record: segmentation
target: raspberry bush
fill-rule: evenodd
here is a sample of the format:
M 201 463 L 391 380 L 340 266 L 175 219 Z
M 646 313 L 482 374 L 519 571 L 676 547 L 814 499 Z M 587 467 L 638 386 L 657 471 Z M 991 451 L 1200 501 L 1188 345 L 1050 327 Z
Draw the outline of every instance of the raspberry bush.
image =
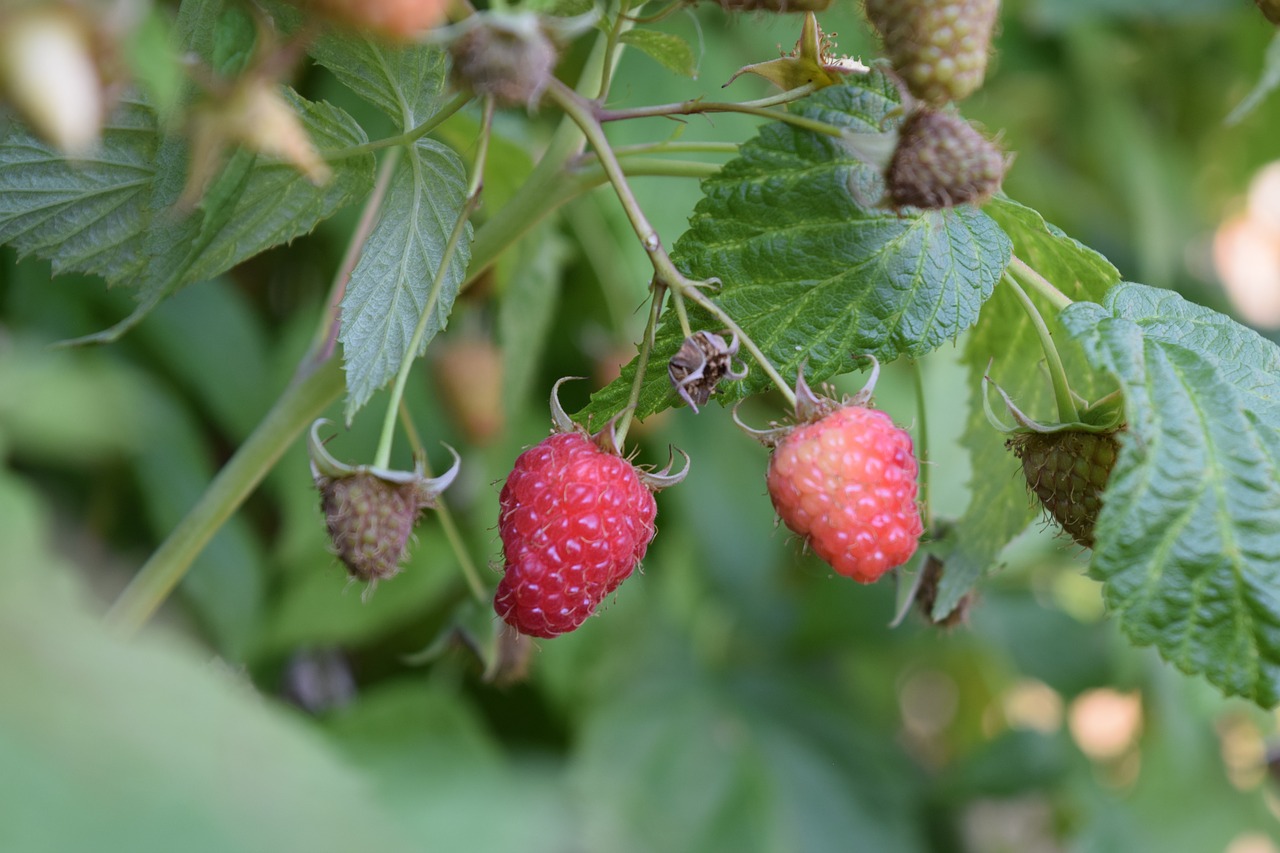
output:
M 1264 850 L 1280 844 L 1265 779 L 1280 690 L 1280 316 L 1280 202 L 1272 167 L 1280 118 L 1274 4 L 1103 4 L 1031 2 L 664 2 L 560 0 L 481 4 L 378 0 L 33 0 L 0 5 L 0 635 L 0 760 L 15 783 L 0 801 L 0 847 L 23 849 L 721 850 L 942 850 L 1061 849 Z M 274 707 L 287 703 L 316 718 L 305 725 Z

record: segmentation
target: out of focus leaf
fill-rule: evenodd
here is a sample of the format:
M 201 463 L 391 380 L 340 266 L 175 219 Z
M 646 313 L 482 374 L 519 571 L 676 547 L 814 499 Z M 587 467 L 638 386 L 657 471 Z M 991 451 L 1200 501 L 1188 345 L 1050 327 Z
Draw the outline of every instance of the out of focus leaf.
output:
M 624 32 L 620 40 L 636 48 L 656 61 L 671 72 L 690 78 L 697 78 L 696 59 L 692 48 L 686 40 L 674 34 L 648 29 L 637 29 Z

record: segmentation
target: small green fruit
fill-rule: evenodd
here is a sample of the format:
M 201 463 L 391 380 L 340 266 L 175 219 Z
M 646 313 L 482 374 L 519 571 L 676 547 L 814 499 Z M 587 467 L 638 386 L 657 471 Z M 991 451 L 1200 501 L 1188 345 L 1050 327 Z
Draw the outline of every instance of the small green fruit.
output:
M 915 96 L 936 105 L 963 99 L 981 86 L 985 75 L 994 27 L 998 16 L 999 0 L 865 0 L 866 16 L 883 38 L 887 56 Z
M 1069 430 L 1046 433 L 1019 433 L 1005 443 L 1020 460 L 1029 487 L 1061 527 L 1079 544 L 1092 549 L 1094 541 L 1094 526 L 1102 504 L 1102 497 L 1118 455 L 1119 445 L 1114 431 L 1098 433 Z

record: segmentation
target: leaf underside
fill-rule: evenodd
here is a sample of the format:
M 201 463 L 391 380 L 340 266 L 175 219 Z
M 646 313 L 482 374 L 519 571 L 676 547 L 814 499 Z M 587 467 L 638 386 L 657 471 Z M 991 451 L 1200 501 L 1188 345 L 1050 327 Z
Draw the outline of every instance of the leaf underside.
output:
M 1078 303 L 1063 312 L 1064 325 L 1082 343 L 1093 366 L 1117 377 L 1126 395 L 1128 424 L 1095 530 L 1096 544 L 1089 572 L 1103 581 L 1107 604 L 1133 642 L 1155 647 L 1183 672 L 1201 674 L 1229 695 L 1241 695 L 1267 707 L 1280 700 L 1280 348 L 1221 314 L 1187 302 L 1173 292 L 1127 283 L 1113 289 L 1102 304 Z
M 790 382 L 803 364 L 807 378 L 815 382 L 852 369 L 860 355 L 872 354 L 887 363 L 901 355 L 920 357 L 972 325 L 1009 259 L 1010 242 L 990 218 L 970 206 L 927 212 L 908 209 L 899 213 L 878 207 L 884 189 L 878 171 L 855 157 L 853 141 L 819 134 L 783 123 L 765 125 L 716 176 L 703 182 L 704 196 L 673 253 L 673 260 L 691 279 L 719 278 L 721 287 L 707 293 L 742 327 Z M 794 113 L 861 134 L 878 134 L 897 121 L 898 92 L 885 76 L 873 72 L 852 85 L 832 86 L 793 106 Z M 645 377 L 636 414 L 643 418 L 679 403 L 662 366 L 677 350 L 684 336 L 673 311 L 669 311 L 657 333 L 651 369 Z M 634 360 L 614 383 L 597 393 L 580 415 L 600 423 L 625 407 L 636 364 Z M 771 383 L 756 365 L 745 381 L 723 384 L 718 398 L 725 404 L 770 389 Z M 719 322 L 690 305 L 692 329 L 722 330 Z

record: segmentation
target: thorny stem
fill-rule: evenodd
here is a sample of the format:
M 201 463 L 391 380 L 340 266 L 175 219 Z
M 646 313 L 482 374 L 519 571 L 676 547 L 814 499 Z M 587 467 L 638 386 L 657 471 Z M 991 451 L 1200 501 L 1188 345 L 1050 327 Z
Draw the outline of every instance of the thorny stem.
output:
M 659 236 L 647 219 L 630 187 L 593 108 L 596 104 L 587 101 L 554 79 L 546 92 L 556 102 L 567 116 L 575 121 L 597 154 L 599 161 L 655 270 L 654 282 L 671 289 L 676 299 L 688 298 L 713 315 L 733 333 L 793 406 L 795 402 L 794 393 L 761 350 L 725 311 L 698 290 L 700 283 L 691 281 L 676 268 L 662 244 Z
M 1013 291 L 1033 324 L 1045 355 L 1057 406 L 1059 420 L 1065 423 L 1077 422 L 1080 418 L 1068 383 L 1065 369 L 1053 340 L 1052 335 L 1038 310 L 1013 275 L 1006 272 L 1004 281 Z
M 458 95 L 433 116 L 417 126 L 401 134 L 326 153 L 322 156 L 329 161 L 338 161 L 378 151 L 385 148 L 400 148 L 412 144 L 438 127 L 469 103 L 473 96 L 467 92 Z
M 443 494 L 438 494 L 435 499 L 434 511 L 440 522 L 441 527 L 458 562 L 466 583 L 475 599 L 482 604 L 488 604 L 489 596 L 463 540 Z M 401 423 L 416 458 L 420 459 L 426 477 L 434 477 L 423 444 L 406 406 L 401 400 L 399 412 Z
M 917 435 L 917 457 L 920 463 L 919 471 L 920 498 L 924 513 L 923 524 L 926 534 L 932 530 L 932 509 L 930 485 L 930 475 L 931 463 L 929 453 L 929 436 L 926 398 L 923 371 L 920 360 L 911 360 L 914 388 L 916 397 L 918 422 Z
M 616 442 L 619 449 L 623 447 L 626 435 L 631 425 L 641 392 L 655 338 L 657 320 L 661 312 L 661 305 L 667 286 L 655 281 L 652 290 L 652 299 L 648 319 L 639 351 L 636 372 L 632 384 L 627 405 L 622 414 L 615 430 Z
M 1014 274 L 1022 278 L 1034 289 L 1047 299 L 1060 311 L 1073 304 L 1072 300 L 1055 287 L 1045 278 L 1032 267 L 1014 255 L 1009 266 L 1015 270 Z
M 466 233 L 466 227 L 471 215 L 479 205 L 494 106 L 491 96 L 485 102 L 476 156 L 467 196 L 443 251 L 437 271 L 411 339 L 402 356 L 402 360 L 393 385 L 386 415 L 373 463 L 374 468 L 386 468 L 389 463 L 394 434 L 396 415 L 410 373 L 430 322 L 435 315 L 437 303 L 458 247 Z

